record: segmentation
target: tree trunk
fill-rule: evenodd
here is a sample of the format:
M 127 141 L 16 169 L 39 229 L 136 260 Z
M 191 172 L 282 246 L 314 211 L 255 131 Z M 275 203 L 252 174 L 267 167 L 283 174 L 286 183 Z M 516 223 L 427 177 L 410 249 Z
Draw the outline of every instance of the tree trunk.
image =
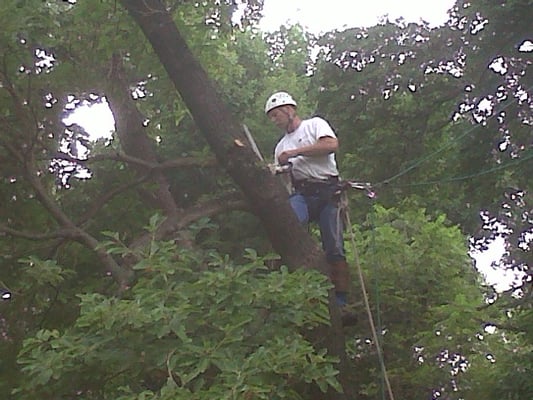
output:
M 122 0 L 123 5 L 141 28 L 190 111 L 194 119 L 220 163 L 240 188 L 263 225 L 274 248 L 290 268 L 313 268 L 327 274 L 329 270 L 323 251 L 318 244 L 298 222 L 289 204 L 286 191 L 278 180 L 273 177 L 266 166 L 260 164 L 248 143 L 241 125 L 222 101 L 208 75 L 194 56 L 181 35 L 171 17 L 160 0 Z M 322 327 L 313 334 L 315 345 L 327 348 L 330 354 L 338 357 L 341 361 L 340 380 L 346 393 L 349 389 L 345 363 L 344 337 L 338 309 L 334 297 L 330 292 L 330 312 L 332 323 L 331 327 Z M 345 394 L 328 393 L 313 397 L 328 399 L 345 399 Z

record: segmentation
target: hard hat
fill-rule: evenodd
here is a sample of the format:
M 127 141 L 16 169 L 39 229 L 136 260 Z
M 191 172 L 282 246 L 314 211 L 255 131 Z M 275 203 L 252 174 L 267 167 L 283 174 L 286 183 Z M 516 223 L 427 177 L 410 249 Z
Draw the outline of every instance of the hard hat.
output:
M 265 107 L 265 113 L 267 113 L 273 109 L 285 105 L 292 105 L 296 107 L 297 105 L 296 101 L 292 97 L 291 95 L 286 92 L 276 92 L 268 98 Z

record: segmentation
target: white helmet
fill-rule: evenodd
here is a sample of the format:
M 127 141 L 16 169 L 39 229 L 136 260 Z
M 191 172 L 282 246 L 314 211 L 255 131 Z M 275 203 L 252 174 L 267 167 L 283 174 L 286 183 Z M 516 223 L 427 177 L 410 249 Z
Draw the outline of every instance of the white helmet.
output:
M 276 92 L 268 98 L 265 107 L 265 113 L 267 113 L 273 109 L 285 105 L 292 105 L 296 107 L 297 105 L 296 101 L 292 97 L 291 95 L 286 92 Z

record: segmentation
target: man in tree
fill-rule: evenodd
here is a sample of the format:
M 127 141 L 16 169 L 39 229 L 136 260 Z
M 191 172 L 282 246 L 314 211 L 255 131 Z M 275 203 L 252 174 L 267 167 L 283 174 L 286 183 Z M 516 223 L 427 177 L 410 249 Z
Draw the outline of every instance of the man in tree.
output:
M 319 117 L 301 119 L 296 113 L 297 104 L 290 94 L 278 91 L 268 98 L 265 107 L 265 112 L 270 120 L 284 132 L 274 151 L 275 164 L 281 166 L 290 166 L 289 171 L 291 191 L 290 203 L 300 222 L 306 224 L 312 221 L 317 222 L 320 228 L 321 240 L 330 267 L 330 276 L 335 288 L 337 303 L 342 307 L 346 306 L 349 283 L 349 273 L 344 251 L 343 228 L 339 202 L 340 196 L 339 174 L 334 156 L 338 148 L 338 140 L 333 130 L 327 121 Z

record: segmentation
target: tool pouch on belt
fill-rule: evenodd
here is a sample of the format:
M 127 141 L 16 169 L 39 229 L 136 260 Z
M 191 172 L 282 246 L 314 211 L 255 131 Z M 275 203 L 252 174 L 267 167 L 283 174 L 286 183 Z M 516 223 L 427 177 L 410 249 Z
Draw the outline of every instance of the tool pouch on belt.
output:
M 331 201 L 338 201 L 342 192 L 342 186 L 338 178 L 339 177 L 331 177 L 326 180 L 307 180 L 293 181 L 293 185 L 296 191 L 305 196 L 316 196 L 324 200 Z

